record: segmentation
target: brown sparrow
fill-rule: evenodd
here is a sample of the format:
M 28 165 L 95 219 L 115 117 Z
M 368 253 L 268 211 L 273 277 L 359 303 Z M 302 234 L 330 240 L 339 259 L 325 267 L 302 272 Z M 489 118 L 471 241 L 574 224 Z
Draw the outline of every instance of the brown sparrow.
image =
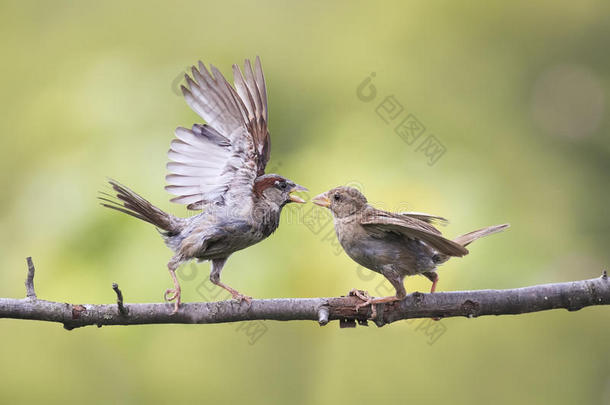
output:
M 510 224 L 497 225 L 477 230 L 450 240 L 443 237 L 440 231 L 432 225 L 437 222 L 448 222 L 444 218 L 428 214 L 412 212 L 393 213 L 377 209 L 369 205 L 364 195 L 353 187 L 337 187 L 312 199 L 315 204 L 329 208 L 333 215 L 336 233 L 339 241 L 347 255 L 361 265 L 385 276 L 397 291 L 395 296 L 374 299 L 356 290 L 351 291 L 364 301 L 356 309 L 366 305 L 401 300 L 407 296 L 403 281 L 406 276 L 422 274 L 432 281 L 431 293 L 435 291 L 438 281 L 437 266 L 454 257 L 460 257 L 468 254 L 466 246 L 477 239 L 506 229 Z
M 211 282 L 229 291 L 235 299 L 248 302 L 252 299 L 219 281 L 222 269 L 231 254 L 262 241 L 277 229 L 282 208 L 290 202 L 305 203 L 291 192 L 307 190 L 278 174 L 265 174 L 265 168 L 270 156 L 270 138 L 268 130 L 268 111 L 266 85 L 258 56 L 253 69 L 249 60 L 245 60 L 244 75 L 237 65 L 233 65 L 234 87 L 230 85 L 220 72 L 212 65 L 210 73 L 202 62 L 192 68 L 192 78 L 185 74 L 188 88 L 182 85 L 182 91 L 187 103 L 208 124 L 194 124 L 191 129 L 178 127 L 170 147 L 166 190 L 177 197 L 170 201 L 187 205 L 189 210 L 203 210 L 197 215 L 186 218 L 179 218 L 161 210 L 128 188 L 113 180 L 109 181 L 116 194 L 116 199 L 109 195 L 101 198 L 104 206 L 120 211 L 154 225 L 159 229 L 165 242 L 175 253 L 167 265 L 175 287 L 166 291 L 164 296 L 167 301 L 175 301 L 174 312 L 178 311 L 181 300 L 181 289 L 175 273 L 180 264 L 193 259 L 200 261 L 211 260 Z

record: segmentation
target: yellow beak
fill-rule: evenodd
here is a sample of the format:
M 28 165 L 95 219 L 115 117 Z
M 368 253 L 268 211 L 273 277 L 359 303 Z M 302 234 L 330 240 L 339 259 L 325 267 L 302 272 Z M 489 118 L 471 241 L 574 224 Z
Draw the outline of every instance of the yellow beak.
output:
M 297 203 L 305 203 L 305 200 L 297 196 L 290 194 L 289 197 L 290 201 Z M 308 191 L 307 188 L 304 187 L 299 185 L 295 185 L 290 191 L 290 193 L 298 191 Z
M 330 201 L 326 195 L 326 193 L 321 193 L 312 199 L 312 202 L 317 205 L 328 208 L 331 204 Z

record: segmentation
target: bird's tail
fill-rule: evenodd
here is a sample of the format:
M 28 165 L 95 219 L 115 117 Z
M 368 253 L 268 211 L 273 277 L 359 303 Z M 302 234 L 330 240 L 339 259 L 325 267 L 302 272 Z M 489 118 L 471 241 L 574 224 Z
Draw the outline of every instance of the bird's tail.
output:
M 164 231 L 167 236 L 171 236 L 180 232 L 182 228 L 182 223 L 179 218 L 167 213 L 156 207 L 133 191 L 117 182 L 111 179 L 108 181 L 116 193 L 116 197 L 106 193 L 101 193 L 103 196 L 98 197 L 102 201 L 101 205 L 122 212 L 151 224 Z
M 501 231 L 509 227 L 511 224 L 503 224 L 499 225 L 491 226 L 476 230 L 457 237 L 453 241 L 465 247 L 474 241 L 482 237 L 490 235 Z

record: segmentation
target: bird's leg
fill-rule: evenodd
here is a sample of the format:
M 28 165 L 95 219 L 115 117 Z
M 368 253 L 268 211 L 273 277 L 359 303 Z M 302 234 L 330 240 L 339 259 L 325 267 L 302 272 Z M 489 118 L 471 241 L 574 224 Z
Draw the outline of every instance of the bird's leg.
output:
M 430 272 L 421 273 L 423 274 L 423 275 L 431 281 L 432 281 L 432 285 L 431 288 L 430 293 L 434 293 L 436 289 L 437 284 L 439 279 L 438 274 L 434 271 Z
M 228 291 L 232 296 L 232 298 L 238 300 L 239 302 L 246 301 L 250 306 L 252 297 L 247 296 L 240 293 L 236 290 L 220 281 L 220 275 L 223 267 L 226 262 L 227 258 L 221 259 L 212 259 L 212 270 L 210 274 L 210 281 L 214 284 Z
M 249 304 L 251 304 L 252 297 L 239 293 L 238 291 L 227 285 L 219 281 L 215 283 L 213 284 L 215 284 L 231 293 L 233 299 L 234 299 L 241 302 L 241 301 L 245 301 Z
M 434 293 L 436 289 L 436 288 L 439 278 L 437 273 L 433 271 L 434 272 L 428 272 L 422 273 L 423 275 L 429 279 L 432 283 L 430 293 Z M 442 318 L 436 317 L 430 318 L 435 321 L 438 321 Z
M 370 302 L 373 314 L 376 314 L 375 304 L 400 301 L 406 297 L 406 291 L 404 287 L 404 281 L 403 283 L 404 276 L 401 276 L 393 274 L 390 276 L 385 275 L 388 280 L 392 284 L 396 291 L 396 296 L 383 297 L 374 299 Z
M 354 289 L 350 291 L 350 295 L 356 296 L 363 301 L 355 306 L 355 311 L 358 312 L 360 308 L 371 305 L 371 319 L 375 319 L 377 316 L 377 312 L 375 304 L 399 301 L 403 299 L 394 296 L 382 297 L 378 298 L 374 298 L 369 295 L 368 292 Z
M 174 301 L 175 299 L 174 309 L 172 313 L 173 315 L 178 311 L 181 300 L 181 289 L 175 273 L 179 263 L 179 259 L 178 261 L 177 258 L 172 258 L 168 264 L 168 269 L 173 280 L 174 284 L 174 289 L 167 289 L 164 294 L 164 299 L 169 302 Z

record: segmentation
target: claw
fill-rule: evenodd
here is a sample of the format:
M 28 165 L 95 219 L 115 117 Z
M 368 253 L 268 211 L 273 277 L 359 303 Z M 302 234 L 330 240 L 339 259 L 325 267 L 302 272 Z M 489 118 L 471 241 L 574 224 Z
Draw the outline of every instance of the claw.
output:
M 167 289 L 164 294 L 164 300 L 168 302 L 175 300 L 179 292 L 174 289 Z M 168 294 L 173 294 L 170 296 L 168 296 Z
M 398 301 L 402 300 L 396 296 L 383 297 L 379 298 L 373 298 L 367 293 L 369 292 L 352 289 L 349 295 L 356 296 L 363 301 L 363 302 L 356 305 L 355 308 L 356 312 L 358 312 L 360 308 L 371 304 L 371 319 L 376 319 L 377 315 L 376 304 L 386 303 Z
M 178 287 L 177 289 L 167 289 L 164 294 L 164 297 L 165 301 L 170 302 L 175 300 L 173 313 L 172 311 L 172 315 L 178 312 L 179 307 L 181 302 L 181 291 Z
M 244 295 L 236 291 L 232 293 L 232 298 L 236 300 L 241 304 L 241 302 L 245 301 L 248 305 L 249 306 L 251 305 L 252 297 Z
M 356 289 L 352 289 L 349 293 L 350 296 L 356 296 L 362 300 L 365 301 L 366 301 L 372 298 L 371 297 L 367 291 L 364 291 Z
M 372 303 L 373 299 L 368 292 L 356 289 L 351 289 L 349 295 L 357 297 L 364 302 L 355 305 L 355 312 L 359 312 L 360 308 L 364 307 L 371 304 L 371 319 L 375 319 L 377 314 L 376 308 Z

